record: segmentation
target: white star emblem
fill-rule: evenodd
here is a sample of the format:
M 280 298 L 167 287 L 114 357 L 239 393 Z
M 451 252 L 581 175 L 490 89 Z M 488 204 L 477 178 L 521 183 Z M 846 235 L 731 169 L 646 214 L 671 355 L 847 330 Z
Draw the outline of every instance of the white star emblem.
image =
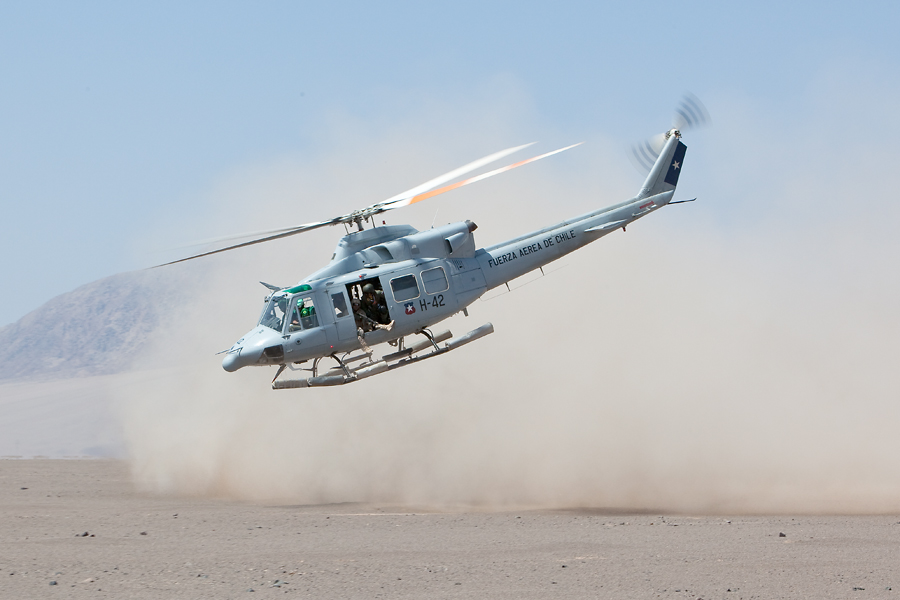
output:
M 679 161 L 674 161 L 672 167 L 677 170 L 680 166 L 678 162 Z

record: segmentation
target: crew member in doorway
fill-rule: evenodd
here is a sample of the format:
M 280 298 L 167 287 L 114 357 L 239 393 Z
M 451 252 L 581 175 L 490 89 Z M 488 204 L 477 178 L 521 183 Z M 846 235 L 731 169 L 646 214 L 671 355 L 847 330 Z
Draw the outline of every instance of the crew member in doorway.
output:
M 389 314 L 386 303 L 383 290 L 376 290 L 373 284 L 368 283 L 363 286 L 363 307 L 367 315 L 373 320 L 381 324 L 388 324 L 390 320 Z
M 359 337 L 362 337 L 362 333 L 371 331 L 377 328 L 379 324 L 371 318 L 362 307 L 360 299 L 354 298 L 351 303 L 356 325 L 359 333 Z

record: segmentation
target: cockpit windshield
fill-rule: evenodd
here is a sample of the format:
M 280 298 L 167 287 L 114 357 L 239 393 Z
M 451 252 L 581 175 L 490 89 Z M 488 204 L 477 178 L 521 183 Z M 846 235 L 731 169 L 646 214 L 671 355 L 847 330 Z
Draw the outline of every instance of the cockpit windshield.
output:
M 273 296 L 266 307 L 259 322 L 260 325 L 273 329 L 279 332 L 283 330 L 284 321 L 287 310 L 289 299 L 285 294 L 278 296 Z

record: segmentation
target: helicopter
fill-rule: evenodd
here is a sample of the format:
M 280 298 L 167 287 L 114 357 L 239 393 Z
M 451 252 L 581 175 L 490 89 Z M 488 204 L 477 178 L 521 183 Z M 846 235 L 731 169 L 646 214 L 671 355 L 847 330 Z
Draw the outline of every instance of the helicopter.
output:
M 479 249 L 473 236 L 478 226 L 469 220 L 420 231 L 409 225 L 375 225 L 376 215 L 404 207 L 571 149 L 574 144 L 449 184 L 447 183 L 533 145 L 529 144 L 505 149 L 472 162 L 379 203 L 328 220 L 217 240 L 221 241 L 257 236 L 255 239 L 158 265 L 164 266 L 291 236 L 325 226 L 344 225 L 346 233 L 339 241 L 329 263 L 289 288 L 261 282 L 269 291 L 258 324 L 223 353 L 222 369 L 230 373 L 249 366 L 278 367 L 271 388 L 284 389 L 345 385 L 444 354 L 495 332 L 490 322 L 455 338 L 449 330 L 434 331 L 432 327 L 460 312 L 468 316 L 468 307 L 485 293 L 556 260 L 666 206 L 695 200 L 673 200 L 686 151 L 680 130 L 706 121 L 706 109 L 695 99 L 687 96 L 676 111 L 676 126 L 632 149 L 635 162 L 649 171 L 636 197 Z M 286 370 L 301 375 L 292 379 L 279 379 Z M 386 344 L 388 351 L 377 357 L 374 347 Z M 334 363 L 329 369 L 319 366 L 326 358 Z

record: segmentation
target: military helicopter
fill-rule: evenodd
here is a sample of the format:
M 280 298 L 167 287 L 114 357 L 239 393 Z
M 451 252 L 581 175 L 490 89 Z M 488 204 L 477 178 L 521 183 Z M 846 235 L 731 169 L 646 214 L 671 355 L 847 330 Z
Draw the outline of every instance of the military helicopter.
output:
M 262 237 L 167 263 L 172 264 L 286 237 L 327 226 L 343 224 L 348 232 L 340 239 L 329 264 L 287 288 L 260 282 L 270 290 L 258 324 L 226 351 L 222 365 L 229 373 L 248 366 L 277 366 L 272 389 L 305 388 L 348 384 L 450 352 L 494 332 L 490 322 L 456 338 L 447 330 L 435 332 L 432 327 L 460 311 L 468 316 L 467 307 L 491 290 L 558 259 L 668 205 L 695 200 L 673 200 L 686 151 L 680 129 L 706 121 L 706 111 L 697 100 L 688 96 L 677 109 L 677 126 L 633 149 L 635 161 L 650 171 L 635 197 L 487 247 L 477 249 L 474 236 L 477 226 L 468 220 L 419 232 L 409 225 L 375 226 L 375 216 L 390 210 L 407 206 L 573 148 L 574 144 L 447 185 L 451 181 L 532 145 L 517 146 L 486 156 L 381 202 L 328 220 L 254 234 Z M 388 343 L 388 352 L 376 358 L 373 347 Z M 297 379 L 278 379 L 286 370 L 301 374 Z M 324 371 L 319 363 L 327 358 L 335 363 Z

